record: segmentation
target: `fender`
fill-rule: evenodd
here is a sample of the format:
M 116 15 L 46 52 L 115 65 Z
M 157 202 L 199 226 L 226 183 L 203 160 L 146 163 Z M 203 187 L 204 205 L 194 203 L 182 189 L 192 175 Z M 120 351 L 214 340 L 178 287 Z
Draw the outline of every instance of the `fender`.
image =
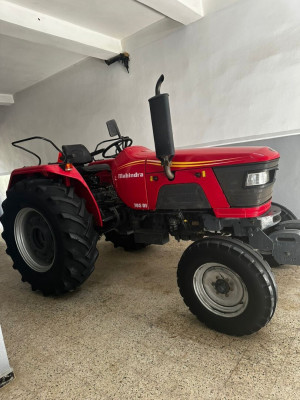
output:
M 28 177 L 32 177 L 32 178 L 41 176 L 49 179 L 58 177 L 63 179 L 64 183 L 67 187 L 74 186 L 76 194 L 80 197 L 85 199 L 87 209 L 94 217 L 95 222 L 97 226 L 103 226 L 102 218 L 100 212 L 98 205 L 93 195 L 85 181 L 78 171 L 74 166 L 70 171 L 66 171 L 57 164 L 51 165 L 42 165 L 31 167 L 25 167 L 18 169 L 12 171 L 8 187 L 8 189 L 14 184 L 18 181 L 24 179 Z

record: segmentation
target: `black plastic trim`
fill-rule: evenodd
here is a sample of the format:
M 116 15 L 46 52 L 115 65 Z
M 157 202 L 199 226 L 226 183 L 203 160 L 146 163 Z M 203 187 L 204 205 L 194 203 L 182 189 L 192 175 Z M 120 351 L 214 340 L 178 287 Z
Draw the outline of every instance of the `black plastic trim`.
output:
M 176 209 L 210 209 L 211 207 L 201 186 L 195 183 L 190 183 L 188 184 L 175 184 L 162 186 L 159 191 L 156 207 L 157 210 Z
M 213 168 L 213 170 L 227 199 L 227 200 L 231 207 L 256 207 L 266 203 L 272 198 L 273 187 L 275 180 L 276 171 L 278 168 L 279 159 L 264 162 L 217 167 Z M 270 172 L 270 180 L 267 184 L 254 186 L 245 186 L 247 173 L 263 171 L 268 169 Z

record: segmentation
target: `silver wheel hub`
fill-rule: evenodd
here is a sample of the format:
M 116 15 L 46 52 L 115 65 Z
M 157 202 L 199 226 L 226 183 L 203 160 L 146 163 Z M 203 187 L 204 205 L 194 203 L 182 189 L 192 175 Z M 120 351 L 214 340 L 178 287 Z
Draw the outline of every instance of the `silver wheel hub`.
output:
M 35 271 L 42 273 L 47 272 L 53 265 L 55 257 L 55 242 L 53 232 L 48 222 L 40 212 L 32 208 L 27 207 L 20 210 L 16 216 L 14 224 L 14 235 L 16 244 L 20 254 L 28 266 Z
M 230 318 L 237 316 L 243 313 L 248 304 L 248 291 L 241 277 L 235 272 L 233 270 L 222 264 L 216 263 L 206 263 L 202 265 L 195 271 L 193 279 L 193 286 L 196 294 L 202 305 L 210 311 L 217 315 Z

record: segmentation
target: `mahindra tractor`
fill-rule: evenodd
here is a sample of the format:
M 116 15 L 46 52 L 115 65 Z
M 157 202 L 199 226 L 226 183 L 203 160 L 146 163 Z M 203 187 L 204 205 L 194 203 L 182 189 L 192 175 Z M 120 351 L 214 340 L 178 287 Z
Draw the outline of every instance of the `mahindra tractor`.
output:
M 29 282 L 33 290 L 39 290 L 45 295 L 57 295 L 74 290 L 84 282 L 92 272 L 98 255 L 97 242 L 102 235 L 116 247 L 120 246 L 127 250 L 140 250 L 151 244 L 165 245 L 171 236 L 178 240 L 192 241 L 183 254 L 179 262 L 177 275 L 179 290 L 190 311 L 209 327 L 230 335 L 246 335 L 257 331 L 270 321 L 274 313 L 277 300 L 277 288 L 270 266 L 285 264 L 300 265 L 300 222 L 288 209 L 272 202 L 272 192 L 279 161 L 279 152 L 267 147 L 241 147 L 174 149 L 168 94 L 159 92 L 164 78 L 162 74 L 156 85 L 155 96 L 149 99 L 155 146 L 155 152 L 142 146 L 132 146 L 132 139 L 121 135 L 114 119 L 106 122 L 111 139 L 100 142 L 92 153 L 82 144 L 65 145 L 60 149 L 51 140 L 36 136 L 11 143 L 38 157 L 39 165 L 20 168 L 12 172 L 1 219 L 3 230 L 2 236 L 7 245 L 7 253 L 12 258 L 14 268 L 19 271 L 24 282 Z M 43 139 L 52 144 L 59 153 L 57 162 L 41 165 L 41 157 L 19 144 L 32 139 Z

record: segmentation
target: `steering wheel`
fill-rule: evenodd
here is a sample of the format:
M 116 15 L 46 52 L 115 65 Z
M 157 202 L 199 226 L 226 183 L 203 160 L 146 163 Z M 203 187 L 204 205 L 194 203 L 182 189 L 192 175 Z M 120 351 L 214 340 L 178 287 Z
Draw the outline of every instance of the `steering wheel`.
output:
M 112 143 L 103 150 L 102 155 L 103 158 L 114 158 L 125 148 L 131 146 L 133 142 L 131 138 L 127 137 L 122 137 L 124 138 L 119 139 Z M 107 155 L 108 151 L 114 148 L 115 148 L 115 154 L 111 155 Z

